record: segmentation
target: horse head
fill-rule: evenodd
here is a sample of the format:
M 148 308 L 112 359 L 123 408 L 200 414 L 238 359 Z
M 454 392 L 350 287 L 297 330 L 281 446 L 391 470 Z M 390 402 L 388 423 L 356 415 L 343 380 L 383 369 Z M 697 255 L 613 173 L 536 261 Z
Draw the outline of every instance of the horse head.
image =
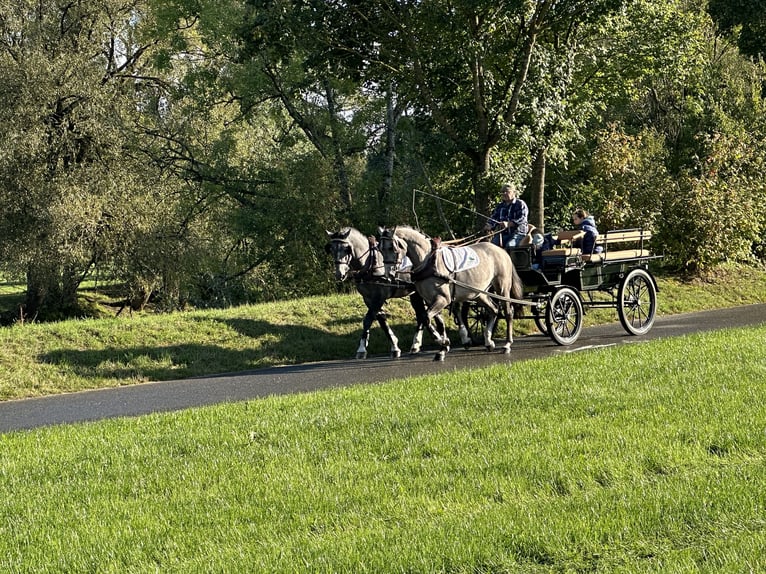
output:
M 396 235 L 396 227 L 392 228 L 385 228 L 381 227 L 379 230 L 379 237 L 378 248 L 382 256 L 385 269 L 386 276 L 395 276 L 396 272 L 401 268 L 407 253 L 407 244 L 401 238 Z
M 354 249 L 349 239 L 351 232 L 351 228 L 345 228 L 336 232 L 326 231 L 329 240 L 325 247 L 325 251 L 332 256 L 335 266 L 335 277 L 337 281 L 343 281 L 348 278 L 351 273 L 354 259 Z

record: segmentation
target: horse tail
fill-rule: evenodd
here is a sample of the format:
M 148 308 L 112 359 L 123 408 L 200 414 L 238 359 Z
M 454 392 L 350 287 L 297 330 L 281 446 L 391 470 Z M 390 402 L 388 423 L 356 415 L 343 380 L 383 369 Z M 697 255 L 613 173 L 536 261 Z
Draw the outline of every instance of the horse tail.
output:
M 511 262 L 512 276 L 512 281 L 510 294 L 510 298 L 517 300 L 523 299 L 524 294 L 522 281 L 516 269 L 515 265 Z M 513 303 L 514 315 L 517 316 L 522 316 L 524 309 L 524 305 L 520 303 Z

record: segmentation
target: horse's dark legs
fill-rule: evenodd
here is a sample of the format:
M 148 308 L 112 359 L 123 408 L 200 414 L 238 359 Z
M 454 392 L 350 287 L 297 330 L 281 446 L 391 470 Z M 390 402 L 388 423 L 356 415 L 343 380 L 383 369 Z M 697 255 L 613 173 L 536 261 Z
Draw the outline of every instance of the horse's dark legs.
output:
M 371 325 L 377 314 L 379 309 L 368 308 L 368 311 L 363 319 L 363 332 L 356 353 L 356 359 L 366 359 L 369 341 Z
M 458 327 L 461 342 L 466 350 L 470 348 L 472 344 L 471 337 L 467 327 L 468 323 L 468 319 L 469 303 L 463 301 L 458 312 L 452 312 L 453 317 Z M 453 302 L 453 306 L 458 304 Z
M 446 325 L 442 316 L 441 312 L 433 316 L 433 321 L 436 325 L 435 329 L 436 333 L 435 339 L 439 343 L 440 348 L 434 358 L 435 361 L 443 361 L 450 349 L 451 343 L 447 333 Z
M 442 311 L 449 302 L 442 297 L 437 297 L 429 306 L 427 310 L 428 324 L 429 330 L 436 341 L 440 345 L 440 349 L 434 358 L 437 361 L 443 361 L 447 352 L 449 351 L 451 343 L 446 331 L 446 326 L 442 315 Z
M 410 351 L 411 354 L 417 354 L 420 352 L 422 345 L 422 338 L 424 329 L 428 326 L 429 322 L 424 300 L 422 298 L 417 292 L 413 292 L 410 296 L 410 301 L 414 311 L 415 311 L 417 324 L 415 336 L 414 335 Z
M 489 313 L 487 324 L 484 331 L 485 348 L 489 351 L 493 351 L 495 348 L 495 343 L 492 336 L 498 317 L 498 307 L 490 297 L 486 295 L 481 295 L 477 300 L 486 307 Z M 508 352 L 510 349 L 508 346 Z
M 366 359 L 370 335 L 371 326 L 374 320 L 377 320 L 388 339 L 391 344 L 390 352 L 392 357 L 397 358 L 401 355 L 401 351 L 398 345 L 398 340 L 393 331 L 388 324 L 386 314 L 382 310 L 383 302 L 370 305 L 366 314 L 363 320 L 363 332 L 356 353 L 356 359 Z
M 379 311 L 376 317 L 384 333 L 385 333 L 391 344 L 390 351 L 392 358 L 399 358 L 401 355 L 401 351 L 398 345 L 398 339 L 388 324 L 385 312 Z

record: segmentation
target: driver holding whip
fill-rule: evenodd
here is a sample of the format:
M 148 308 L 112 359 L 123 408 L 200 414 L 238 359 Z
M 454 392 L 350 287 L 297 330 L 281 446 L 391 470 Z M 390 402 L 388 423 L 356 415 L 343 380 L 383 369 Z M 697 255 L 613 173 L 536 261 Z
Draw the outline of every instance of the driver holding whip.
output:
M 528 206 L 518 195 L 515 185 L 507 183 L 501 186 L 502 201 L 497 204 L 484 228 L 487 232 L 495 229 L 499 231 L 490 239 L 494 244 L 504 247 L 516 247 L 528 232 Z

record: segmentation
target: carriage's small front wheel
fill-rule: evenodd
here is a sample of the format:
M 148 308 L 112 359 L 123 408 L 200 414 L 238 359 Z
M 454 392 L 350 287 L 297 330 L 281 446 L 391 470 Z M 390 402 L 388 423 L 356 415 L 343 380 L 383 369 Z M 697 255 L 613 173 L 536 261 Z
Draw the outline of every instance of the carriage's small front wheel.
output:
M 625 330 L 632 335 L 639 335 L 644 334 L 650 330 L 655 320 L 657 307 L 657 294 L 654 282 L 649 273 L 643 269 L 635 269 L 627 274 L 618 289 L 617 298 L 617 310 L 620 321 Z
M 542 334 L 547 336 L 549 334 L 546 320 L 548 300 L 546 299 L 539 299 L 531 309 L 534 321 L 537 327 Z
M 563 287 L 555 292 L 551 298 L 546 309 L 546 327 L 551 338 L 558 344 L 564 346 L 573 344 L 578 338 L 583 328 L 583 305 L 578 293 L 570 287 Z
M 484 343 L 484 332 L 489 320 L 489 312 L 485 307 L 474 302 L 466 302 L 462 304 L 461 312 L 462 320 L 468 331 L 472 343 L 477 345 Z

